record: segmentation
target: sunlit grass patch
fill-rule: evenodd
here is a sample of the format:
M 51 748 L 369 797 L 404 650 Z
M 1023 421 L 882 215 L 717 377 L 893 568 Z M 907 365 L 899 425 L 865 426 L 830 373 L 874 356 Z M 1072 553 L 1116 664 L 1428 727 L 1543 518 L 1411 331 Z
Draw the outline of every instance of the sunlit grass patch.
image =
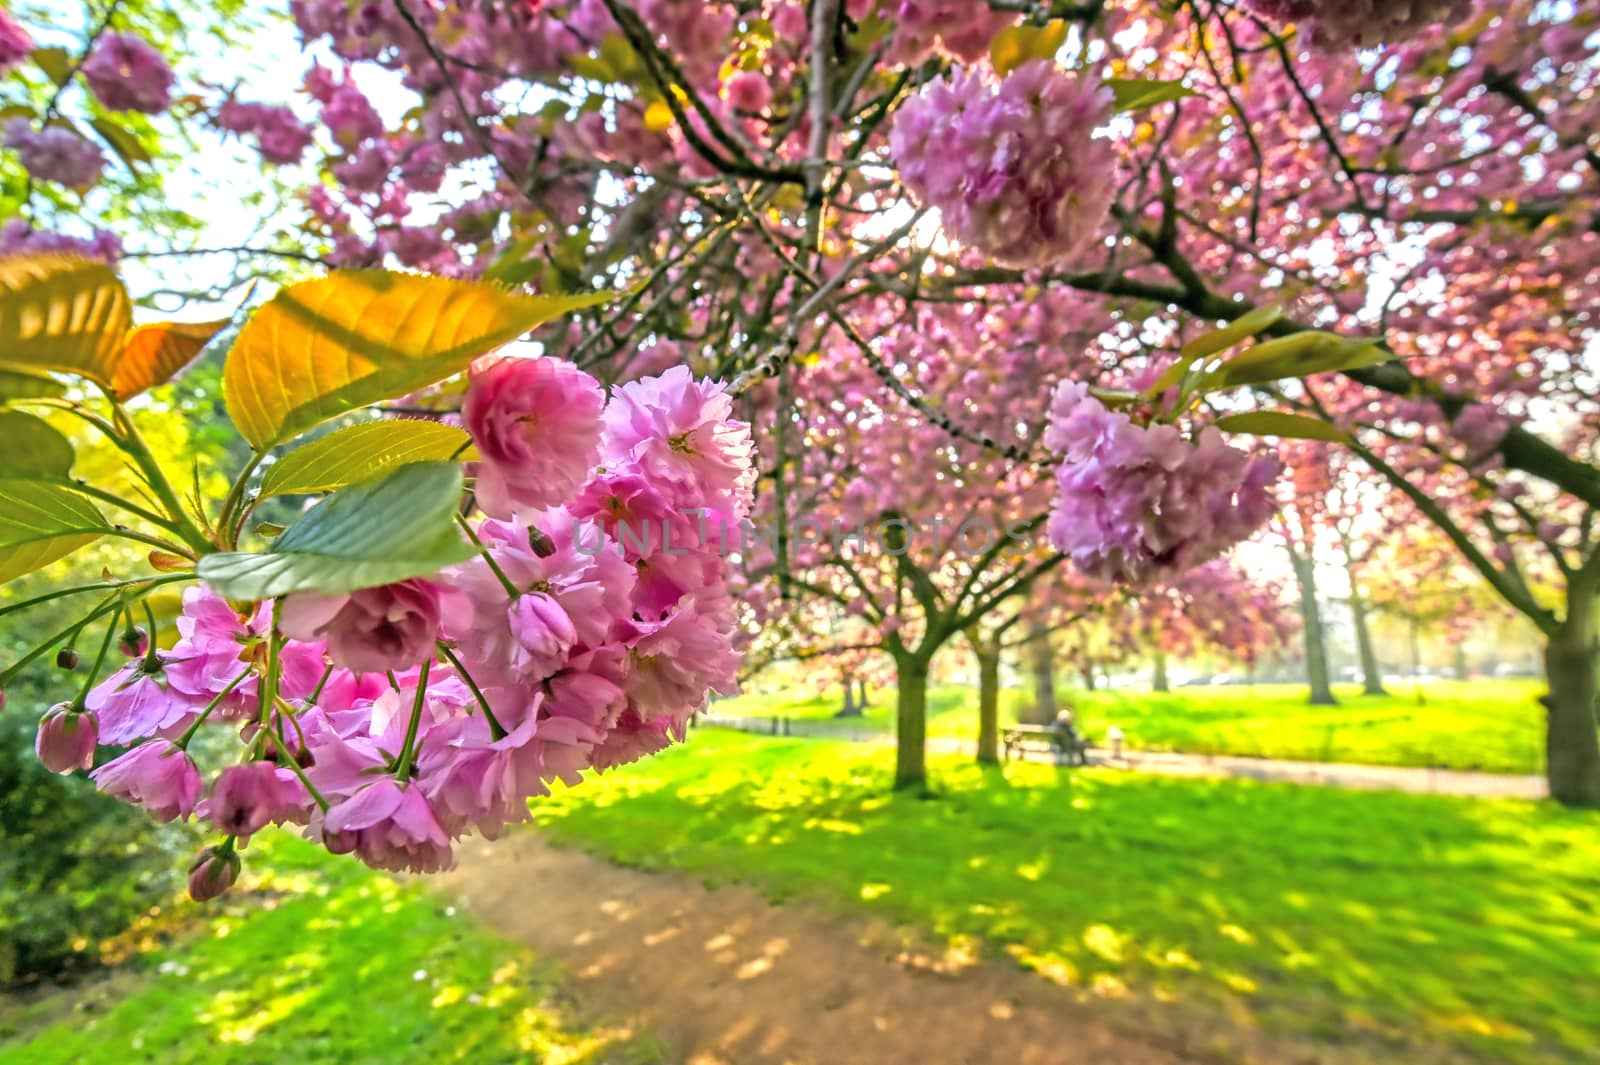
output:
M 1110 770 L 1068 771 L 1031 763 L 988 771 L 957 758 L 934 758 L 936 801 L 889 793 L 889 762 L 882 749 L 810 740 L 774 740 L 702 729 L 683 748 L 535 804 L 536 818 L 559 838 L 641 867 L 684 869 L 710 881 L 744 880 L 779 898 L 803 894 L 849 912 L 889 915 L 947 943 L 977 943 L 1087 997 L 1169 999 L 1250 1019 L 1249 1024 L 1326 1041 L 1373 1040 L 1400 1061 L 1415 1044 L 1450 1047 L 1490 1062 L 1571 1062 L 1592 1054 L 1600 1007 L 1580 992 L 1600 969 L 1600 816 L 1538 804 L 1147 776 Z

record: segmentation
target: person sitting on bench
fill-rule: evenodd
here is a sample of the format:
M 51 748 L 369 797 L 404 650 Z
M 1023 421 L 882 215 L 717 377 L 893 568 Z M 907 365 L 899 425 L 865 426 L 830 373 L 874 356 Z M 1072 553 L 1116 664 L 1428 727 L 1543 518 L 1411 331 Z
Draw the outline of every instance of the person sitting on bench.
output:
M 1073 715 L 1071 709 L 1062 709 L 1057 715 L 1050 727 L 1057 737 L 1057 744 L 1060 749 L 1066 751 L 1076 751 L 1082 747 L 1081 738 L 1076 728 Z

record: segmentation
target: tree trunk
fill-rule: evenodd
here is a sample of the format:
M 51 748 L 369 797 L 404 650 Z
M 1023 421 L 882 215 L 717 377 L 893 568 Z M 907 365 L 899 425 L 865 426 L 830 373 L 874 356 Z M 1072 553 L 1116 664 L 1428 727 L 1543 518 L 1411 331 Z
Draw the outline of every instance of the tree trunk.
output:
M 859 690 L 858 709 L 863 712 L 870 707 L 868 696 L 868 685 L 864 678 L 859 680 Z
M 1085 690 L 1091 692 L 1096 691 L 1096 678 L 1093 666 L 1089 665 L 1080 667 L 1080 674 L 1082 678 Z
M 1166 654 L 1158 647 L 1153 653 L 1153 691 L 1157 693 L 1169 693 L 1171 689 L 1168 673 Z
M 1600 806 L 1600 740 L 1597 736 L 1597 716 L 1600 712 L 1600 682 L 1596 681 L 1600 663 L 1600 647 L 1595 630 L 1594 603 L 1581 600 L 1569 603 L 1568 618 L 1545 648 L 1545 663 L 1550 692 L 1541 699 L 1547 709 L 1547 779 L 1551 796 L 1567 805 Z
M 1033 717 L 1036 722 L 1045 723 L 1054 719 L 1057 711 L 1057 703 L 1055 687 L 1053 654 L 1048 632 L 1041 626 L 1035 625 L 1028 641 L 1028 658 L 1033 681 L 1034 699 Z
M 1307 678 L 1310 688 L 1309 701 L 1311 705 L 1339 705 L 1331 690 L 1323 625 L 1317 598 L 1315 579 L 1315 563 L 1309 553 L 1303 557 L 1291 544 L 1289 551 L 1299 586 Z
M 1368 623 L 1367 605 L 1358 590 L 1352 572 L 1350 604 L 1364 682 L 1363 694 L 1380 696 L 1387 694 L 1382 682 L 1381 667 L 1376 656 Z
M 843 682 L 843 706 L 834 716 L 843 718 L 861 716 L 862 710 L 854 698 L 855 688 L 854 679 L 846 676 Z
M 1470 668 L 1464 643 L 1457 643 L 1454 648 L 1454 669 L 1458 680 L 1465 681 L 1470 680 Z
M 979 664 L 979 724 L 977 742 L 977 762 L 987 764 L 999 764 L 998 726 L 999 647 L 984 647 L 974 644 L 974 650 Z
M 926 790 L 926 694 L 928 674 L 928 662 L 914 655 L 898 655 L 896 659 L 897 673 L 897 737 L 896 768 L 893 786 L 896 790 L 913 789 Z

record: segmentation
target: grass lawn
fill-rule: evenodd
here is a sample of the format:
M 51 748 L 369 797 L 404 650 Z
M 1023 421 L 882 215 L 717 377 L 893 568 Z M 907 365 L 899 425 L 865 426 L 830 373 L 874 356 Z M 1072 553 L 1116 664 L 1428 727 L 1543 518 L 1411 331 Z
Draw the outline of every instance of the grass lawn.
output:
M 585 1029 L 552 1004 L 559 976 L 549 965 L 450 910 L 447 903 L 416 884 L 403 885 L 295 839 L 272 839 L 268 869 L 255 879 L 254 891 L 178 933 L 169 944 L 148 950 L 96 982 L 26 998 L 0 999 L 0 1063 L 7 1065 L 126 1065 L 137 1061 L 174 1065 L 440 1062 L 641 1065 L 666 1060 L 656 1041 L 625 1032 Z M 165 916 L 190 916 L 196 911 L 185 899 Z M 259 846 L 249 852 L 260 867 Z
M 629 864 L 683 869 L 713 880 L 745 880 L 776 898 L 800 894 L 849 911 L 879 913 L 952 944 L 1008 955 L 1081 993 L 1180 1003 L 1282 1032 L 1379 1049 L 1385 1060 L 1424 1061 L 1418 1047 L 1449 1048 L 1497 1064 L 1595 1061 L 1600 1012 L 1594 981 L 1600 962 L 1600 816 L 1549 805 L 1136 775 L 1109 770 L 1065 771 L 1031 763 L 984 771 L 964 759 L 934 758 L 936 800 L 890 794 L 884 749 L 814 740 L 777 740 L 703 728 L 682 748 L 535 804 L 536 818 L 556 837 Z
M 1418 704 L 1414 688 L 1395 686 L 1389 696 L 1362 696 L 1359 685 L 1336 685 L 1340 707 L 1308 707 L 1304 685 L 1239 685 L 1183 688 L 1161 695 L 1134 689 L 1099 691 L 1063 690 L 1061 697 L 1075 707 L 1082 724 L 1092 736 L 1103 736 L 1108 725 L 1121 725 L 1131 747 L 1152 750 L 1523 773 L 1543 772 L 1543 708 L 1535 701 L 1545 688 L 1540 680 L 1430 681 L 1424 689 L 1426 702 Z M 893 729 L 893 690 L 877 692 L 865 719 L 834 719 L 838 693 L 754 694 L 717 702 L 715 712 L 739 716 L 779 715 L 828 723 L 827 727 L 885 731 Z M 960 686 L 933 687 L 929 696 L 929 735 L 975 737 L 977 690 Z M 1000 702 L 1002 723 L 1011 723 L 1031 701 L 1031 692 L 1004 688 Z

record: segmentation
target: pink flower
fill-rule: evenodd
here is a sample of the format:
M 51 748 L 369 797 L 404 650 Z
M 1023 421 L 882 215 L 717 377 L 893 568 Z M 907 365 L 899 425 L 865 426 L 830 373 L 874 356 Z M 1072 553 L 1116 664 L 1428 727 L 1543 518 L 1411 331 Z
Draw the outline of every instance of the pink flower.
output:
M 99 716 L 102 741 L 108 744 L 125 745 L 143 739 L 164 734 L 183 725 L 205 706 L 206 700 L 175 690 L 168 680 L 167 667 L 172 658 L 159 652 L 154 656 L 140 658 L 109 677 L 89 693 L 85 704 Z
M 513 637 L 524 653 L 519 672 L 525 680 L 542 680 L 561 668 L 577 638 L 573 621 L 559 603 L 549 595 L 540 593 L 522 596 L 510 607 L 510 621 Z
M 187 818 L 194 810 L 202 788 L 201 778 L 188 754 L 169 741 L 153 740 L 136 747 L 93 772 L 90 777 L 102 791 L 131 804 L 141 806 L 157 821 L 168 822 L 178 817 Z
M 120 238 L 107 230 L 95 230 L 92 237 L 86 238 L 32 228 L 25 219 L 15 218 L 0 225 L 0 254 L 47 252 L 66 252 L 77 257 L 112 263 L 121 257 L 123 250 Z
M 604 399 L 597 381 L 570 363 L 555 359 L 500 356 L 480 359 L 473 365 L 463 411 L 464 422 L 480 453 L 476 484 L 477 503 L 492 517 L 503 518 L 557 504 L 574 495 L 586 480 L 600 456 L 600 415 Z
M 97 721 L 94 714 L 76 711 L 65 702 L 50 709 L 40 721 L 35 742 L 36 753 L 41 763 L 52 772 L 65 775 L 79 769 L 88 770 L 92 765 L 97 742 Z
M 1510 421 L 1491 406 L 1477 403 L 1464 406 L 1451 422 L 1451 433 L 1466 445 L 1471 456 L 1478 457 L 1493 451 L 1498 447 L 1511 427 Z
M 0 8 L 0 75 L 18 64 L 29 55 L 33 46 L 33 41 L 26 31 L 4 10 Z
M 217 779 L 210 796 L 201 807 L 201 815 L 209 817 L 219 831 L 246 839 L 268 825 L 294 819 L 309 802 L 304 789 L 292 770 L 281 768 L 269 761 L 254 761 L 225 768 Z
M 225 852 L 216 847 L 206 847 L 195 858 L 188 881 L 188 889 L 191 899 L 199 904 L 218 897 L 227 892 L 236 880 L 242 865 L 240 858 L 230 849 Z
M 133 34 L 115 32 L 103 34 L 82 67 L 82 72 L 92 91 L 102 104 L 111 110 L 131 110 L 154 114 L 165 110 L 169 105 L 174 76 L 161 54 L 142 38 Z
M 1141 585 L 1172 577 L 1220 555 L 1255 531 L 1273 511 L 1271 487 L 1282 467 L 1274 457 L 1250 457 L 1226 444 L 1214 426 L 1203 429 L 1192 443 L 1170 425 L 1137 426 L 1124 414 L 1111 412 L 1080 383 L 1064 382 L 1056 392 L 1044 444 L 1064 456 L 1057 473 L 1057 492 L 1048 527 L 1052 543 L 1090 577 L 1103 581 Z
M 640 635 L 631 643 L 626 688 L 632 706 L 646 719 L 666 716 L 681 724 L 703 706 L 711 689 L 727 696 L 738 692 L 737 670 L 738 656 L 710 619 L 689 610 L 681 610 L 662 622 L 637 624 Z
M 1347 50 L 1410 38 L 1434 24 L 1451 24 L 1466 18 L 1472 10 L 1471 0 L 1246 0 L 1247 5 L 1269 20 L 1284 23 L 1302 23 L 1308 28 L 1311 41 L 1323 50 Z
M 384 132 L 383 121 L 366 96 L 348 79 L 334 90 L 321 108 L 321 119 L 339 143 L 346 148 L 354 148 L 362 142 L 381 137 Z
M 1110 141 L 1093 134 L 1111 118 L 1112 96 L 1095 78 L 1064 73 L 1048 59 L 1024 63 L 994 85 L 977 71 L 954 75 L 953 80 L 934 82 L 899 109 L 890 136 L 890 150 L 905 185 L 922 203 L 939 208 L 946 233 L 976 248 L 1003 265 L 1018 267 L 1046 266 L 1076 256 L 1095 239 L 1108 214 L 1116 189 L 1117 157 Z
M 681 509 L 706 507 L 738 518 L 748 513 L 754 488 L 753 445 L 749 424 L 732 418 L 732 401 L 721 382 L 697 381 L 687 367 L 675 366 L 656 377 L 629 382 L 617 387 L 605 411 L 607 465 L 627 463 Z
M 437 872 L 451 867 L 454 861 L 449 839 L 419 787 L 413 784 L 403 785 L 388 776 L 381 776 L 330 808 L 323 819 L 324 836 L 333 853 L 355 852 L 367 865 L 392 871 Z
M 303 641 L 326 640 L 327 654 L 334 664 L 359 673 L 380 673 L 411 668 L 433 657 L 441 626 L 441 590 L 434 582 L 418 578 L 337 596 L 325 596 L 312 593 L 295 593 L 285 598 L 278 627 L 286 636 Z
M 770 83 L 765 75 L 757 71 L 742 70 L 733 74 L 726 82 L 724 87 L 729 104 L 737 110 L 754 114 L 758 114 L 765 111 L 771 99 L 772 92 Z
M 96 144 L 65 128 L 52 126 L 35 132 L 27 120 L 18 118 L 6 125 L 5 146 L 16 150 L 23 168 L 35 178 L 54 182 L 82 193 L 99 182 L 105 165 L 104 155 Z
M 299 120 L 287 106 L 243 102 L 230 99 L 217 110 L 216 121 L 221 128 L 242 135 L 248 133 L 256 135 L 259 153 L 266 161 L 281 165 L 298 163 L 313 139 L 311 130 Z

